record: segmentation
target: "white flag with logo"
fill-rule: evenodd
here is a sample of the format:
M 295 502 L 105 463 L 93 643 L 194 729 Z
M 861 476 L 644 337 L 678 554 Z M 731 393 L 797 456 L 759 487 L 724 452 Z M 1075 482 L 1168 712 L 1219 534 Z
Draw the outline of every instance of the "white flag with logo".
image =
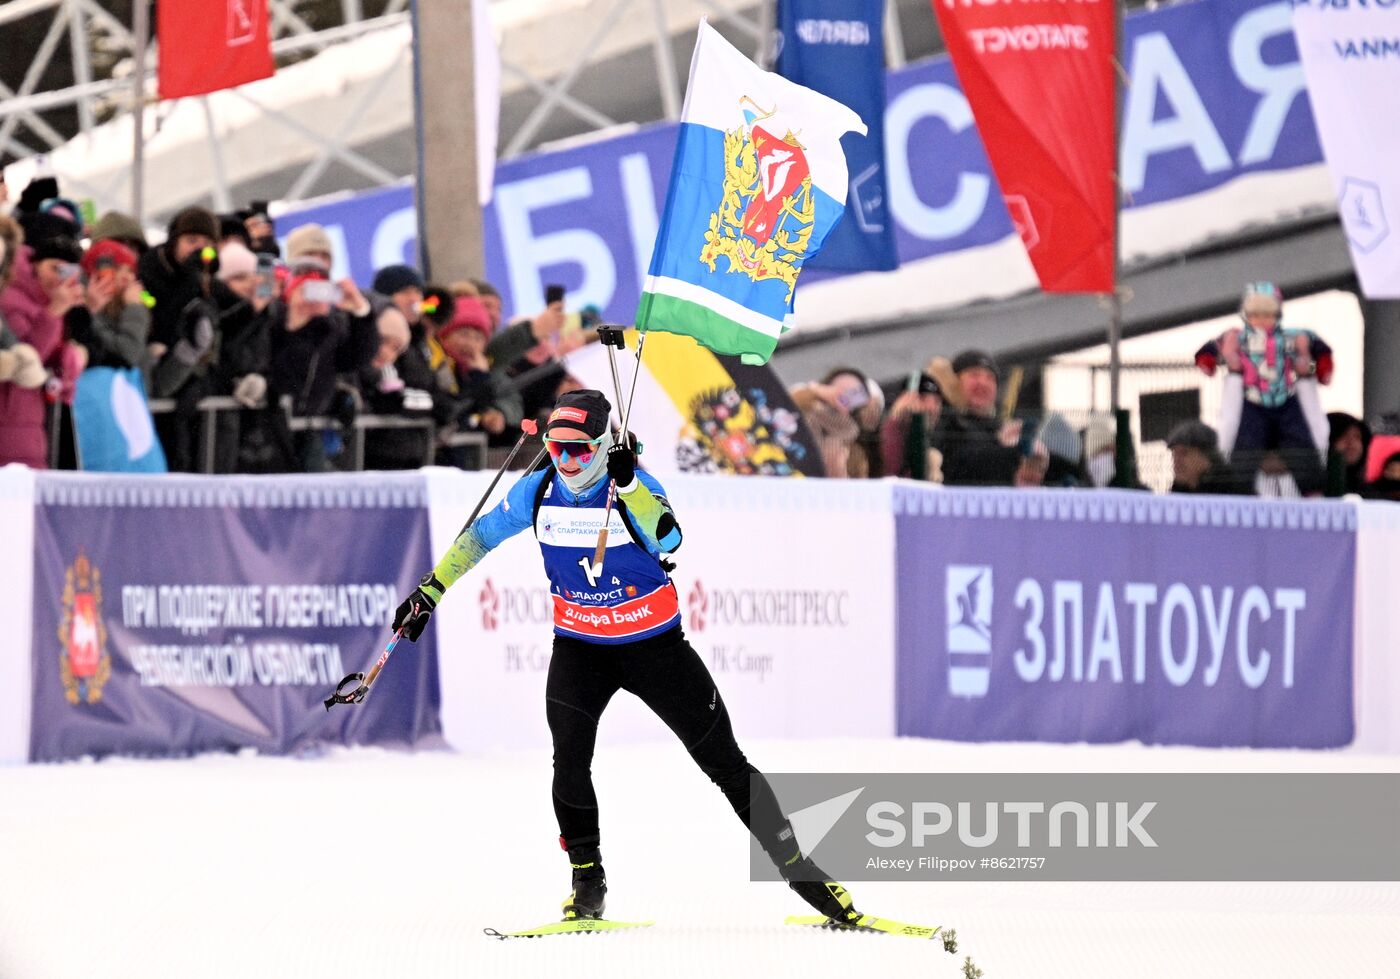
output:
M 1336 6 L 1329 0 L 1295 0 L 1293 24 L 1319 136 L 1337 191 L 1339 211 L 1362 292 L 1369 298 L 1400 298 L 1400 166 L 1400 43 L 1400 8 L 1393 4 Z

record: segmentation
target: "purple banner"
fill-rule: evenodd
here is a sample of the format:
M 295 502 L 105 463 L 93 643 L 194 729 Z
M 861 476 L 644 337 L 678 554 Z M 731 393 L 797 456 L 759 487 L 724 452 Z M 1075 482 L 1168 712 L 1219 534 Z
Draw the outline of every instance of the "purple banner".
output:
M 30 756 L 34 762 L 111 754 L 159 756 L 248 747 L 267 753 L 288 753 L 319 743 L 408 745 L 435 740 L 440 733 L 438 673 L 431 629 L 416 646 L 402 643 L 364 704 L 325 712 L 322 702 L 346 673 L 367 670 L 387 641 L 393 610 L 431 561 L 424 484 L 420 475 L 317 480 L 312 478 L 87 477 L 69 474 L 39 474 L 35 513 L 33 691 Z
M 898 695 L 898 734 L 968 741 L 1141 742 L 1211 746 L 1335 747 L 1353 740 L 1352 645 L 1356 540 L 1354 508 L 1342 504 L 1176 497 L 1120 492 L 933 490 L 902 486 L 896 489 Z

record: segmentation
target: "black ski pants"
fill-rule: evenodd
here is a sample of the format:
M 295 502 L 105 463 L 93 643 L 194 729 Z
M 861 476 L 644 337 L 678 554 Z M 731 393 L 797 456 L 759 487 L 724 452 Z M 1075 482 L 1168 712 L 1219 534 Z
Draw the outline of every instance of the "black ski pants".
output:
M 636 695 L 675 733 L 705 775 L 720 788 L 741 820 L 780 868 L 798 854 L 797 843 L 770 787 L 746 758 L 735 739 L 727 709 L 706 666 L 678 627 L 664 634 L 637 642 L 606 646 L 556 635 L 547 680 L 547 717 L 553 741 L 553 802 L 563 842 L 570 848 L 596 845 L 599 839 L 599 808 L 590 772 L 599 721 L 612 696 L 620 689 Z

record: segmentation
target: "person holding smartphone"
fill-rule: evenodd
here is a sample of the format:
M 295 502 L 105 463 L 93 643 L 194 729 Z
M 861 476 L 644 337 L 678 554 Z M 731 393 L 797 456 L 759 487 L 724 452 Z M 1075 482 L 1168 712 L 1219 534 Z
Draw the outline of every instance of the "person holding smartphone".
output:
M 790 393 L 820 446 L 826 475 L 833 478 L 865 478 L 883 475 L 878 449 L 878 430 L 884 410 L 883 391 L 861 371 L 850 367 L 838 367 L 828 372 L 821 381 L 796 386 Z
M 301 258 L 289 268 L 283 299 L 271 306 L 268 399 L 276 405 L 284 395 L 291 397 L 293 414 L 301 416 L 327 415 L 337 394 L 337 374 L 354 374 L 369 366 L 381 344 L 371 304 L 349 277 L 333 283 L 328 267 L 313 259 Z M 293 467 L 300 471 L 326 471 L 330 465 L 325 440 L 320 432 L 299 432 L 293 440 L 295 456 Z
M 946 360 L 937 357 L 922 370 L 911 372 L 902 391 L 894 401 L 888 416 L 881 426 L 881 446 L 886 475 L 937 482 L 942 482 L 942 457 L 940 452 L 932 447 L 931 437 L 943 408 L 943 387 L 937 375 L 947 376 L 950 369 Z
M 83 257 L 81 265 L 87 279 L 85 302 L 69 312 L 66 321 L 71 337 L 86 346 L 89 356 L 89 365 L 120 368 L 145 367 L 147 359 L 146 345 L 150 327 L 150 314 L 142 300 L 143 289 L 136 275 L 138 257 L 130 248 L 113 240 L 103 240 L 94 244 Z

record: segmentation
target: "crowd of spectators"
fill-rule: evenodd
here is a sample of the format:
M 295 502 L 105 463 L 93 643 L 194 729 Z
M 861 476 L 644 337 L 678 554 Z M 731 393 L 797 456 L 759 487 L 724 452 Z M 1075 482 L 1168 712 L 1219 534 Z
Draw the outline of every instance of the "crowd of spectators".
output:
M 1141 490 L 1133 444 L 1126 432 L 1121 440 L 1111 417 L 1093 414 L 1080 429 L 1056 412 L 1012 411 L 1002 393 L 1002 369 L 988 353 L 969 348 L 950 360 L 936 357 L 910 376 L 886 408 L 886 391 L 856 368 L 837 367 L 818 381 L 797 385 L 790 392 L 818 444 L 826 476 L 856 478 L 896 476 L 954 486 L 1123 488 Z M 1304 446 L 1265 442 L 1239 443 L 1227 458 L 1215 427 L 1193 418 L 1174 425 L 1166 439 L 1172 465 L 1171 492 L 1286 497 L 1354 494 L 1369 498 L 1400 500 L 1400 451 L 1385 458 L 1375 479 L 1366 480 L 1366 464 L 1373 434 L 1363 421 L 1341 412 L 1327 415 L 1330 437 L 1325 455 Z
M 263 206 L 220 217 L 201 207 L 184 208 L 170 220 L 164 242 L 151 247 L 137 221 L 115 211 L 88 225 L 78 205 L 61 196 L 52 178 L 33 182 L 16 202 L 13 218 L 0 215 L 0 461 L 44 467 L 56 448 L 61 466 L 74 464 L 71 428 L 60 446 L 49 446 L 48 406 L 70 407 L 79 375 L 90 366 L 139 370 L 154 408 L 154 427 L 171 471 L 199 471 L 212 451 L 215 472 L 317 472 L 346 466 L 346 434 L 359 414 L 433 421 L 419 426 L 369 429 L 364 436 L 364 464 L 370 468 L 414 468 L 428 461 L 460 465 L 468 459 L 455 433 L 476 432 L 492 446 L 513 442 L 523 417 L 539 413 L 569 382 L 559 359 L 582 340 L 567 334 L 562 303 L 553 303 L 535 316 L 502 325 L 500 294 L 484 280 L 432 285 L 412 266 L 380 268 L 367 289 L 348 278 L 331 281 L 337 257 L 331 237 L 319 225 L 300 225 L 280 247 Z M 199 403 L 209 397 L 232 398 L 238 408 L 218 413 L 212 450 Z M 297 426 L 297 418 L 331 418 L 339 425 Z
M 191 206 L 170 219 L 165 240 L 152 248 L 136 220 L 112 211 L 91 224 L 50 178 L 40 178 L 15 201 L 13 218 L 0 214 L 0 461 L 44 467 L 56 448 L 62 465 L 74 464 L 71 428 L 59 446 L 49 446 L 48 412 L 72 403 L 78 378 L 89 367 L 136 369 L 157 406 L 153 423 L 171 471 L 197 471 L 212 458 L 215 472 L 313 472 L 345 467 L 346 433 L 360 414 L 433 423 L 369 429 L 363 436 L 363 465 L 377 469 L 415 468 L 427 462 L 462 466 L 471 461 L 456 433 L 474 432 L 494 447 L 513 443 L 525 418 L 538 418 L 576 382 L 561 360 L 585 341 L 557 301 L 533 316 L 503 323 L 501 295 L 485 280 L 432 284 L 407 264 L 380 268 L 366 289 L 348 278 L 331 281 L 337 258 L 331 236 L 317 224 L 296 227 L 280 247 L 264 205 L 222 216 Z M 995 358 L 972 348 L 950 359 L 936 357 L 891 390 L 854 367 L 839 367 L 789 392 L 820 449 L 821 467 L 827 476 L 853 478 L 896 476 L 960 486 L 1140 488 L 1130 440 L 1101 415 L 1076 428 L 1057 413 L 1016 412 Z M 1240 383 L 1233 421 L 1226 406 L 1220 431 L 1194 418 L 1180 423 L 1168 435 L 1173 492 L 1298 496 L 1349 493 L 1400 500 L 1400 452 L 1374 465 L 1370 427 L 1349 415 L 1308 413 L 1308 385 L 1331 374 L 1330 350 L 1314 333 L 1281 327 L 1282 297 L 1270 283 L 1253 283 L 1245 290 L 1240 325 L 1200 349 L 1195 360 L 1209 374 L 1222 364 Z M 217 413 L 212 448 L 199 404 L 208 397 L 231 398 L 237 409 Z M 297 418 L 331 418 L 339 425 L 298 426 Z M 1320 447 L 1322 425 L 1331 426 L 1325 452 Z

